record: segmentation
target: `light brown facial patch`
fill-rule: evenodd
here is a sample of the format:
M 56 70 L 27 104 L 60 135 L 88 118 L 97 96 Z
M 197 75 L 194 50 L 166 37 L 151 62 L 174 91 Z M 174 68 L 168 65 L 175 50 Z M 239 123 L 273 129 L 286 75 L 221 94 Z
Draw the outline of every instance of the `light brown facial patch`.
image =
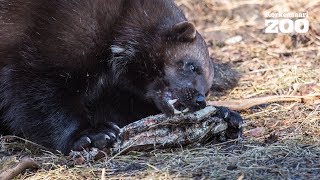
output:
M 214 75 L 212 64 L 207 47 L 207 46 L 201 35 L 197 33 L 197 35 L 195 41 L 191 42 L 175 42 L 168 44 L 167 45 L 165 56 L 164 55 L 165 59 L 166 72 L 169 75 L 174 75 L 179 67 L 178 66 L 178 62 L 181 61 L 191 61 L 196 62 L 199 67 L 201 68 L 202 74 L 207 83 L 207 86 L 211 87 Z

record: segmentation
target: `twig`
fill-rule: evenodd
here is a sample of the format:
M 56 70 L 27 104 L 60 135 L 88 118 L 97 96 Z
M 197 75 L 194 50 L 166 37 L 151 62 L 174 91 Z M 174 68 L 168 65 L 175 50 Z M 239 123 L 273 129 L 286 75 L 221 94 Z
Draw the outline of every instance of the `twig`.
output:
M 208 105 L 218 106 L 222 106 L 227 107 L 232 110 L 243 110 L 248 109 L 254 106 L 270 103 L 281 102 L 300 102 L 302 103 L 307 101 L 318 100 L 320 99 L 320 94 L 311 94 L 313 95 L 299 96 L 272 96 L 255 98 L 239 100 L 227 101 L 210 101 L 209 100 Z
M 102 169 L 101 180 L 106 180 L 106 169 L 104 168 Z
M 14 167 L 3 171 L 2 173 L 1 171 L 0 178 L 2 180 L 10 180 L 12 179 L 27 169 L 35 169 L 39 168 L 39 166 L 35 161 L 30 158 L 24 158 Z
M 13 139 L 17 139 L 25 142 L 26 143 L 31 144 L 31 145 L 41 149 L 47 149 L 47 148 L 39 144 L 35 143 L 31 141 L 17 136 L 11 135 L 5 135 L 7 136 L 2 136 L 0 139 L 9 139 L 7 138 Z
M 314 51 L 319 51 L 320 49 L 319 47 L 304 47 L 302 48 L 297 48 L 290 50 L 281 50 L 280 48 L 280 50 L 277 48 L 273 48 L 275 49 L 268 48 L 268 52 L 277 53 L 275 54 L 291 53 L 303 52 Z

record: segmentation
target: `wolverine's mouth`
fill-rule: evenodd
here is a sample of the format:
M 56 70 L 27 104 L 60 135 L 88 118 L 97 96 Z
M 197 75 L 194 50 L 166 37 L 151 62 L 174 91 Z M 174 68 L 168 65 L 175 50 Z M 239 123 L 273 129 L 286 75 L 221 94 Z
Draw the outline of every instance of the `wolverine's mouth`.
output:
M 187 107 L 186 107 L 177 100 L 179 99 L 170 99 L 169 101 L 168 99 L 168 104 L 170 105 L 173 110 L 175 115 L 189 112 L 191 110 Z
M 165 90 L 150 91 L 153 92 L 148 95 L 148 96 L 152 98 L 153 102 L 160 111 L 165 114 L 169 116 L 187 113 L 193 112 L 201 109 L 205 107 L 205 101 L 204 97 L 198 95 L 201 94 L 194 90 L 195 89 L 185 88 L 176 88 L 172 89 L 168 88 L 163 89 Z M 200 98 L 201 102 L 198 101 Z
M 200 94 L 197 90 L 189 88 L 182 88 L 180 89 L 171 89 L 171 92 L 170 90 L 165 93 L 165 106 L 169 110 L 165 112 L 170 112 L 170 114 L 175 114 L 173 115 L 193 112 L 199 110 L 205 107 L 206 106 L 205 97 L 204 95 Z

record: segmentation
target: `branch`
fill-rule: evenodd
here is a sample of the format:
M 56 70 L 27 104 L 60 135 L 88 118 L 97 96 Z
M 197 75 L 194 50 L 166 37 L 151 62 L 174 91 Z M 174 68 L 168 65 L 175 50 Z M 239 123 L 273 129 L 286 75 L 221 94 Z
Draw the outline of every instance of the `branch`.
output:
M 271 96 L 263 97 L 248 99 L 237 100 L 227 101 L 208 101 L 208 105 L 217 106 L 223 106 L 228 108 L 232 110 L 243 110 L 248 109 L 254 106 L 271 103 L 280 102 L 300 102 L 302 103 L 310 101 L 320 100 L 320 94 L 311 94 L 313 95 L 299 96 Z
M 39 166 L 35 161 L 30 158 L 24 158 L 15 166 L 9 169 L 7 169 L 1 172 L 0 175 L 0 179 L 3 180 L 10 180 L 14 178 L 18 175 L 20 174 L 27 169 L 32 169 L 39 168 Z
M 220 140 L 225 140 L 226 136 L 225 132 L 228 126 L 224 120 L 214 116 L 216 113 L 216 108 L 209 106 L 194 113 L 185 114 L 169 117 L 162 115 L 151 116 L 130 124 L 121 129 L 120 140 L 115 146 L 114 152 L 121 152 L 121 153 L 134 150 L 146 150 L 156 148 L 162 148 L 184 146 L 193 143 L 201 143 L 206 142 L 210 139 L 216 138 Z

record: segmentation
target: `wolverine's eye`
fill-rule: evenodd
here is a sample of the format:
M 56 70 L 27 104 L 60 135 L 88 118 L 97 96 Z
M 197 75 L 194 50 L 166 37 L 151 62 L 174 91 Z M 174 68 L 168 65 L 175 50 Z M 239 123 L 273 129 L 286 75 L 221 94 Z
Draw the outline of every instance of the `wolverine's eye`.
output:
M 196 72 L 196 67 L 192 64 L 190 64 L 189 67 L 191 71 Z
M 186 68 L 187 66 L 187 69 L 198 74 L 201 74 L 201 72 L 200 68 L 193 63 L 187 63 Z

